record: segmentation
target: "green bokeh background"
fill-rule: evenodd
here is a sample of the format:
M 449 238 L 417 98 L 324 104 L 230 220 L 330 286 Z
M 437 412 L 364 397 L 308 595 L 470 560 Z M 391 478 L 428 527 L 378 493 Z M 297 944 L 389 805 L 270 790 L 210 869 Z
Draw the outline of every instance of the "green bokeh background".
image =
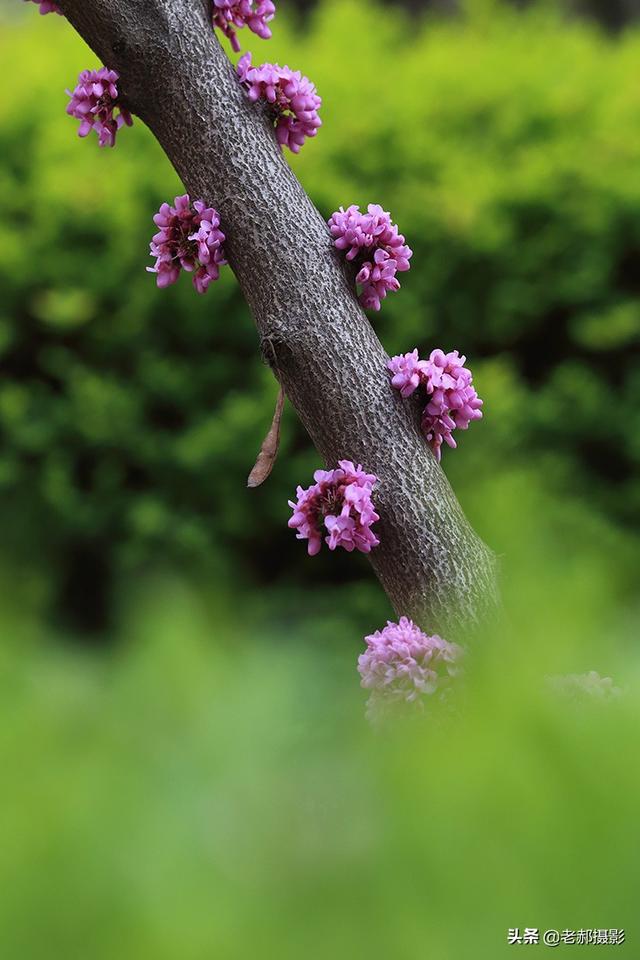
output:
M 633 28 L 613 38 L 545 3 L 523 13 L 486 0 L 469 0 L 462 17 L 417 19 L 361 0 L 325 0 L 304 23 L 282 2 L 271 43 L 249 42 L 255 58 L 279 60 L 310 74 L 324 99 L 322 130 L 292 163 L 305 186 L 326 216 L 341 204 L 378 202 L 391 211 L 414 250 L 413 268 L 373 322 L 389 352 L 458 348 L 468 356 L 486 411 L 443 464 L 473 524 L 501 557 L 506 623 L 477 641 L 454 715 L 376 735 L 365 726 L 355 661 L 363 639 L 392 613 L 362 556 L 307 557 L 286 526 L 288 496 L 320 463 L 291 409 L 286 414 L 281 455 L 267 485 L 247 492 L 245 480 L 271 416 L 276 385 L 259 358 L 253 323 L 230 271 L 201 299 L 186 280 L 163 292 L 145 272 L 153 211 L 181 190 L 174 172 L 141 122 L 123 132 L 114 152 L 76 138 L 63 90 L 95 59 L 61 17 L 38 17 L 35 5 L 7 1 L 0 9 L 0 54 L 6 79 L 0 105 L 0 612 L 0 758 L 3 774 L 0 826 L 0 956 L 15 960 L 190 960 L 251 957 L 492 959 L 544 946 L 506 947 L 507 927 L 627 928 L 626 946 L 558 948 L 638 957 L 638 518 L 640 506 L 640 32 Z M 626 691 L 619 704 L 576 708 L 544 695 L 545 675 L 596 669 Z

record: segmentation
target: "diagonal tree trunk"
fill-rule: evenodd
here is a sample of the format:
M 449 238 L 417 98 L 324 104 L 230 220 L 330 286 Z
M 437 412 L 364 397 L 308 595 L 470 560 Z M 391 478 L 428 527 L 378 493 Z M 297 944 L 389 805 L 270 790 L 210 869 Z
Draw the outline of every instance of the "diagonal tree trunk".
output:
M 134 113 L 151 128 L 193 199 L 200 197 L 220 211 L 228 258 L 254 316 L 262 350 L 325 462 L 333 466 L 340 457 L 358 462 L 381 479 L 375 500 L 382 520 L 375 527 L 382 544 L 370 554 L 372 564 L 398 615 L 410 615 L 426 629 L 440 631 L 452 639 L 483 619 L 496 604 L 496 567 L 493 555 L 471 529 L 445 477 L 419 431 L 419 409 L 390 388 L 385 351 L 357 301 L 348 271 L 333 246 L 325 223 L 282 156 L 265 113 L 249 103 L 212 28 L 208 0 L 58 0 L 63 12 L 104 63 L 121 75 L 120 87 Z

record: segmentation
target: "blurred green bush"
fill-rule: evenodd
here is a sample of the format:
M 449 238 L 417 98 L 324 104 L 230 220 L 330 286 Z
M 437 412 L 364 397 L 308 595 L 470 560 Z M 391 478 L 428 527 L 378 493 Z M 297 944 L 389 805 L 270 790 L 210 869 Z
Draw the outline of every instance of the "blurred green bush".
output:
M 7 618 L 12 602 L 0 605 L 0 764 L 3 774 L 0 826 L 0 956 L 9 960 L 242 960 L 254 957 L 277 960 L 497 960 L 514 957 L 507 928 L 626 928 L 626 944 L 611 948 L 611 956 L 637 958 L 640 923 L 637 906 L 639 769 L 636 757 L 640 715 L 637 604 L 624 603 L 623 583 L 638 561 L 637 545 L 584 513 L 539 493 L 529 477 L 501 474 L 483 497 L 483 510 L 508 558 L 504 588 L 507 627 L 479 640 L 455 689 L 453 714 L 426 713 L 427 724 L 406 724 L 374 736 L 365 723 L 355 664 L 362 638 L 302 610 L 297 623 L 268 626 L 249 603 L 227 610 L 213 590 L 203 595 L 166 577 L 130 590 L 119 617 L 118 643 L 91 655 L 51 644 L 46 628 L 24 622 L 24 609 Z M 612 677 L 626 692 L 618 701 L 573 706 L 545 694 L 545 675 L 594 670 Z M 571 946 L 565 955 L 594 956 L 592 947 Z
M 487 402 L 485 420 L 463 437 L 459 451 L 444 460 L 463 498 L 473 496 L 470 477 L 533 456 L 540 468 L 626 525 L 638 520 L 640 493 L 640 370 L 632 355 L 640 339 L 640 91 L 637 81 L 640 33 L 628 32 L 615 42 L 584 23 L 565 23 L 549 11 L 518 14 L 481 0 L 471 0 L 464 21 L 414 21 L 373 11 L 369 2 L 327 0 L 304 30 L 282 15 L 269 48 L 255 40 L 254 57 L 284 60 L 310 74 L 324 99 L 324 127 L 294 163 L 305 186 L 326 216 L 341 204 L 379 202 L 391 211 L 415 251 L 412 270 L 374 322 L 389 352 L 437 346 L 466 352 Z M 113 585 L 158 565 L 203 572 L 222 586 L 285 586 L 293 599 L 306 583 L 367 581 L 368 569 L 362 558 L 317 558 L 311 572 L 286 525 L 286 499 L 319 461 L 289 410 L 281 459 L 267 487 L 249 494 L 244 482 L 271 414 L 276 385 L 260 361 L 251 319 L 230 273 L 201 299 L 186 280 L 164 293 L 145 272 L 152 213 L 181 189 L 163 154 L 140 122 L 122 134 L 116 151 L 99 151 L 94 141 L 78 141 L 63 91 L 94 58 L 64 20 L 26 11 L 0 26 L 0 49 L 6 74 L 18 83 L 0 105 L 0 467 L 2 550 L 17 578 L 42 571 L 41 601 L 85 629 L 108 624 Z M 376 589 L 363 586 L 344 602 L 367 607 Z

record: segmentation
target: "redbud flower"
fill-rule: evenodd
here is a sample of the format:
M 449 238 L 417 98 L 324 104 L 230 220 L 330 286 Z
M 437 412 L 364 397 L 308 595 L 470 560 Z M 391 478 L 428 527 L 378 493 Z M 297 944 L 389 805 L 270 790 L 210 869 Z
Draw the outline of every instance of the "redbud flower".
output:
M 422 430 L 438 461 L 441 459 L 441 448 L 443 440 L 454 449 L 457 445 L 452 433 L 456 429 L 467 429 L 471 421 L 482 418 L 482 402 L 472 384 L 472 372 L 464 366 L 466 357 L 460 357 L 457 350 L 446 354 L 440 349 L 433 350 L 428 361 L 419 361 L 417 348 L 410 353 L 393 357 L 386 365 L 393 375 L 390 383 L 405 397 L 409 396 L 422 384 L 428 397 L 422 416 Z
M 251 54 L 247 53 L 240 60 L 237 67 L 238 77 L 247 89 L 249 98 L 253 102 L 263 99 L 271 106 L 276 130 L 276 136 L 281 147 L 287 146 L 293 153 L 298 153 L 306 138 L 315 136 L 322 122 L 318 114 L 322 102 L 313 83 L 298 71 L 293 71 L 287 66 L 281 67 L 277 64 L 265 63 L 258 67 L 251 66 Z
M 66 90 L 71 99 L 66 110 L 68 114 L 80 120 L 79 137 L 86 137 L 93 128 L 97 131 L 100 147 L 114 146 L 117 132 L 124 124 L 131 126 L 133 121 L 130 112 L 120 101 L 117 85 L 119 75 L 114 71 L 103 67 L 96 71 L 84 70 L 79 76 L 79 81 L 73 92 Z
M 361 676 L 361 686 L 371 691 L 367 706 L 367 715 L 374 721 L 380 718 L 387 708 L 403 704 L 413 704 L 419 708 L 424 707 L 424 698 L 437 692 L 444 692 L 450 678 L 459 671 L 459 664 L 463 651 L 457 644 L 447 642 L 437 635 L 428 636 L 408 618 L 402 617 L 398 623 L 388 621 L 384 629 L 366 637 L 366 650 L 358 659 L 358 670 Z
M 298 530 L 297 539 L 308 539 L 308 555 L 313 556 L 321 550 L 323 534 L 330 550 L 334 550 L 339 546 L 350 552 L 355 549 L 366 553 L 379 544 L 379 540 L 371 530 L 371 525 L 379 519 L 372 501 L 372 491 L 378 477 L 366 473 L 360 465 L 356 466 L 349 460 L 340 460 L 336 469 L 328 471 L 318 469 L 314 474 L 314 484 L 308 488 L 297 487 L 297 502 L 289 501 L 293 514 L 287 526 Z
M 401 395 L 405 398 L 412 394 L 426 377 L 428 366 L 428 362 L 419 360 L 417 347 L 410 353 L 393 357 L 388 363 L 388 367 L 393 374 L 392 381 L 392 386 L 400 391 Z
M 175 207 L 164 202 L 152 220 L 160 229 L 151 241 L 150 252 L 156 259 L 155 266 L 146 269 L 157 275 L 157 287 L 164 288 L 176 282 L 182 269 L 193 274 L 193 284 L 198 293 L 205 293 L 211 281 L 218 279 L 220 266 L 226 264 L 223 248 L 225 235 L 219 228 L 221 222 L 215 209 L 206 207 L 204 201 L 195 201 L 192 205 L 188 195 L 175 197 Z
M 50 13 L 55 13 L 62 16 L 63 15 L 62 11 L 56 3 L 51 0 L 32 0 L 39 4 L 39 14 L 44 15 Z
M 272 35 L 267 23 L 273 19 L 276 9 L 272 0 L 213 0 L 213 25 L 221 30 L 230 41 L 234 51 L 238 52 L 240 47 L 235 30 L 247 26 L 250 30 L 263 39 L 269 39 Z
M 385 298 L 388 292 L 401 289 L 396 273 L 410 270 L 409 262 L 413 251 L 406 245 L 404 236 L 399 234 L 397 226 L 391 222 L 390 215 L 378 205 L 369 203 L 367 213 L 361 213 L 357 205 L 336 211 L 328 222 L 336 248 L 346 251 L 346 260 L 355 262 L 358 267 L 356 281 L 361 287 L 360 302 L 367 309 L 379 310 L 381 300 Z

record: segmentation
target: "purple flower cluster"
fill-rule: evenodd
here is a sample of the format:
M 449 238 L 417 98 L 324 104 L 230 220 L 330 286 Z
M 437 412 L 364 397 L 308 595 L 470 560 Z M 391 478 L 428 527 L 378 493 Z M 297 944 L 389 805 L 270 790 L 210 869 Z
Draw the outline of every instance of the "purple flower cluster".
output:
M 400 391 L 402 397 L 408 397 L 421 385 L 426 389 L 427 401 L 422 417 L 422 430 L 438 461 L 441 457 L 441 448 L 443 440 L 454 449 L 457 444 L 452 434 L 454 429 L 467 429 L 470 422 L 481 418 L 483 401 L 479 398 L 472 384 L 472 372 L 464 366 L 466 358 L 459 355 L 457 350 L 445 354 L 441 349 L 432 350 L 428 361 L 419 360 L 417 348 L 410 353 L 393 357 L 387 365 L 392 374 L 392 386 Z
M 63 15 L 62 11 L 56 3 L 51 0 L 32 0 L 39 4 L 39 14 L 44 15 L 50 13 L 55 13 L 62 16 Z
M 247 53 L 240 60 L 237 67 L 237 75 L 248 91 L 249 99 L 253 102 L 264 99 L 273 109 L 277 139 L 281 147 L 287 146 L 293 153 L 298 153 L 306 138 L 314 137 L 322 123 L 318 113 L 322 103 L 314 84 L 298 71 L 293 71 L 287 66 L 281 67 L 277 64 L 265 63 L 258 67 L 251 66 L 251 54 Z
M 164 288 L 176 282 L 182 269 L 193 274 L 193 284 L 198 293 L 205 293 L 211 281 L 218 279 L 220 266 L 225 264 L 223 245 L 226 236 L 220 229 L 220 219 L 215 209 L 206 207 L 204 201 L 195 201 L 192 205 L 188 195 L 175 197 L 175 207 L 165 202 L 152 220 L 161 229 L 154 236 L 150 245 L 151 256 L 156 257 L 155 267 L 147 267 L 148 271 L 157 274 L 157 287 Z
M 289 501 L 293 514 L 287 526 L 298 530 L 297 539 L 308 539 L 308 555 L 313 556 L 321 550 L 323 534 L 330 550 L 334 550 L 339 546 L 350 552 L 355 549 L 367 553 L 380 542 L 370 528 L 379 518 L 372 501 L 372 491 L 378 477 L 366 473 L 360 465 L 356 466 L 349 460 L 340 460 L 336 469 L 328 471 L 318 469 L 314 474 L 314 484 L 307 489 L 297 488 L 297 502 Z
M 402 703 L 422 705 L 423 697 L 446 687 L 449 678 L 457 673 L 463 649 L 436 636 L 428 636 L 408 618 L 402 617 L 398 623 L 389 621 L 384 629 L 366 637 L 366 651 L 358 658 L 358 670 L 361 676 L 361 686 L 372 691 L 366 708 L 370 719 L 377 719 L 386 708 Z
M 66 112 L 81 121 L 78 133 L 80 137 L 86 137 L 93 128 L 98 134 L 100 147 L 114 147 L 118 130 L 124 125 L 132 126 L 132 115 L 120 101 L 117 85 L 119 75 L 114 71 L 103 67 L 96 71 L 86 70 L 79 74 L 78 83 L 73 92 L 67 90 L 70 100 Z
M 335 245 L 339 250 L 346 250 L 347 261 L 354 261 L 359 269 L 355 280 L 362 287 L 360 301 L 366 309 L 379 310 L 381 301 L 391 291 L 396 291 L 401 288 L 396 273 L 410 270 L 409 262 L 413 251 L 406 245 L 404 236 L 399 234 L 397 226 L 391 222 L 390 215 L 377 204 L 368 204 L 367 213 L 362 213 L 357 205 L 336 211 L 328 222 Z
M 234 51 L 238 52 L 240 47 L 235 30 L 247 27 L 254 33 L 263 39 L 269 39 L 272 35 L 271 31 L 267 24 L 275 15 L 276 9 L 272 0 L 213 0 L 213 25 L 221 30 L 230 41 Z

